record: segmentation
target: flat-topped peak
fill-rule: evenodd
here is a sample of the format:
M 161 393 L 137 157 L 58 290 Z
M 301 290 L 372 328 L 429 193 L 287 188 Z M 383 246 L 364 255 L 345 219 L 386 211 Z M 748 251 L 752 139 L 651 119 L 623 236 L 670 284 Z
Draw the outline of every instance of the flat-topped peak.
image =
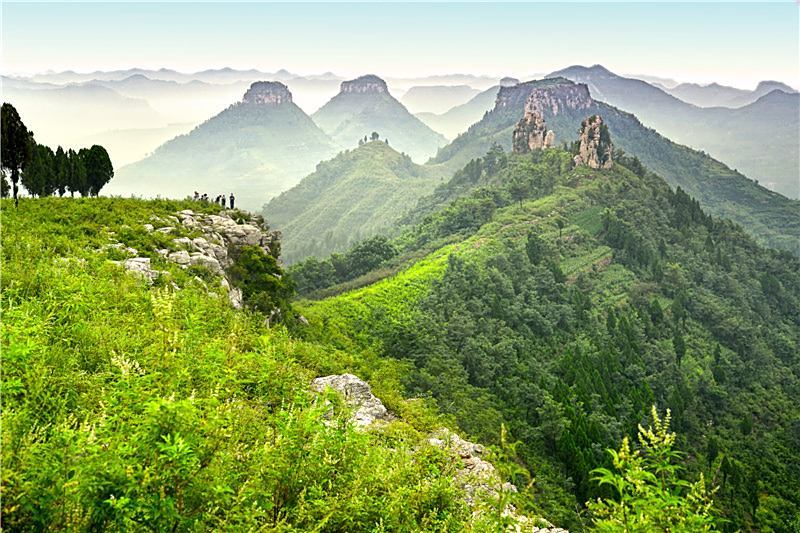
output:
M 276 106 L 292 102 L 292 95 L 287 86 L 282 83 L 273 81 L 259 81 L 252 84 L 243 97 L 243 103 L 250 104 Z
M 341 82 L 340 93 L 350 93 L 373 94 L 388 93 L 388 88 L 386 82 L 378 76 L 369 74 L 359 77 L 355 79 Z

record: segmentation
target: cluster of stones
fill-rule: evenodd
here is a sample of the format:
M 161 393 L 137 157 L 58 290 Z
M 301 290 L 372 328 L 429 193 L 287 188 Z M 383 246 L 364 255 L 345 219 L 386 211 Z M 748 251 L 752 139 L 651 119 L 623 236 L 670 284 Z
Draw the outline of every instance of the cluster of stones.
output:
M 428 442 L 433 446 L 449 450 L 454 457 L 460 459 L 461 467 L 455 476 L 460 488 L 464 493 L 466 503 L 474 508 L 479 495 L 489 499 L 498 499 L 500 491 L 517 492 L 517 487 L 510 483 L 502 483 L 494 466 L 483 458 L 486 452 L 484 447 L 461 438 L 455 433 L 446 428 L 440 428 L 429 435 Z M 351 421 L 358 429 L 365 430 L 372 426 L 388 422 L 396 418 L 385 407 L 379 398 L 373 395 L 368 384 L 353 374 L 343 374 L 316 378 L 312 383 L 312 389 L 320 393 L 329 388 L 341 394 L 346 404 L 354 410 Z M 554 526 L 544 520 L 533 520 L 523 515 L 519 515 L 513 505 L 507 505 L 503 511 L 504 516 L 508 516 L 515 523 L 509 531 L 547 533 L 568 533 L 568 531 Z
M 248 104 L 254 104 L 272 106 L 277 106 L 286 103 L 292 103 L 292 95 L 287 86 L 280 82 L 261 81 L 254 82 L 246 92 L 243 98 L 243 103 Z
M 513 133 L 512 146 L 513 153 L 527 153 L 533 150 L 538 150 L 550 147 L 554 144 L 555 136 L 553 130 L 547 130 L 546 125 L 542 111 L 539 105 L 539 101 L 531 95 L 527 101 L 523 118 L 519 121 Z
M 156 250 L 159 255 L 183 268 L 198 266 L 204 268 L 221 277 L 221 286 L 227 293 L 231 305 L 237 309 L 243 306 L 241 290 L 230 285 L 225 273 L 233 261 L 229 250 L 248 245 L 260 247 L 272 255 L 276 255 L 280 235 L 276 232 L 269 232 L 261 228 L 259 223 L 239 223 L 226 214 L 216 215 L 208 215 L 197 213 L 191 210 L 182 210 L 175 216 L 153 219 L 160 225 L 144 224 L 144 229 L 149 232 L 175 233 L 180 226 L 203 234 L 197 238 L 177 237 L 172 240 L 172 247 Z M 130 273 L 152 283 L 160 276 L 169 276 L 168 271 L 154 270 L 149 257 L 132 257 L 117 263 Z M 127 248 L 121 243 L 113 243 L 105 246 L 124 249 L 129 255 L 138 255 L 136 249 Z
M 343 81 L 340 86 L 340 93 L 388 93 L 388 88 L 386 82 L 378 76 L 372 75 L 365 75 L 353 80 Z
M 595 169 L 610 169 L 613 165 L 612 154 L 613 156 L 613 146 L 608 129 L 604 124 L 600 115 L 593 115 L 582 121 L 579 140 L 579 153 L 574 158 L 575 165 L 583 165 Z

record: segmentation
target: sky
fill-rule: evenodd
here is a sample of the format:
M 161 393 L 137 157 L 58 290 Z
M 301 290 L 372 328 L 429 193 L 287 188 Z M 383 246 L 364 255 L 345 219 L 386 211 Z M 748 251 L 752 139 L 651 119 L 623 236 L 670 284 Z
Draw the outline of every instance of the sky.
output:
M 770 2 L 694 2 L 430 3 L 232 3 L 154 2 L 138 3 L 2 2 L 2 31 L 0 59 L 3 74 L 29 74 L 51 70 L 93 71 L 132 68 L 170 68 L 185 72 L 224 67 L 273 71 L 284 69 L 303 75 L 330 71 L 348 77 L 371 72 L 388 78 L 463 73 L 524 78 L 578 64 L 600 64 L 617 73 L 657 75 L 682 81 L 715 82 L 751 89 L 759 80 L 776 79 L 800 88 L 800 4 L 792 0 Z

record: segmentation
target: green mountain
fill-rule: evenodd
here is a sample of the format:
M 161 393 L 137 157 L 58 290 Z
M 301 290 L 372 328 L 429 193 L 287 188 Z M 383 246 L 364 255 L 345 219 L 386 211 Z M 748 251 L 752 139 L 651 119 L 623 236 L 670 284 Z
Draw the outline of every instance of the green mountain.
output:
M 420 164 L 436 153 L 437 149 L 447 143 L 446 139 L 426 126 L 389 93 L 385 82 L 377 76 L 367 75 L 353 80 L 342 82 L 340 92 L 321 108 L 312 115 L 314 122 L 344 148 L 356 147 L 358 141 L 376 132 L 384 139 L 388 139 L 392 146 L 409 155 Z
M 768 84 L 761 86 L 766 89 L 773 88 L 748 105 L 737 109 L 720 107 L 702 108 L 689 104 L 646 82 L 617 75 L 600 66 L 588 67 L 576 66 L 552 73 L 550 77 L 564 77 L 578 83 L 586 83 L 593 98 L 633 113 L 646 125 L 675 141 L 706 152 L 773 190 L 792 198 L 800 198 L 800 94 L 784 92 Z
M 149 157 L 120 169 L 109 192 L 122 195 L 157 196 L 177 198 L 192 195 L 193 191 L 207 193 L 212 197 L 222 193 L 235 193 L 240 206 L 259 209 L 267 199 L 291 187 L 312 170 L 319 161 L 336 154 L 336 146 L 292 100 L 292 95 L 283 84 L 275 82 L 256 82 L 246 92 L 243 99 L 197 127 L 188 134 L 179 136 L 162 145 Z
M 473 161 L 440 189 L 461 190 L 454 200 L 425 214 L 419 223 L 391 242 L 395 250 L 376 262 L 364 247 L 345 256 L 354 275 L 373 269 L 355 280 L 344 278 L 324 262 L 303 263 L 290 269 L 300 288 L 330 297 L 301 303 L 300 309 L 311 323 L 305 338 L 351 350 L 367 350 L 408 365 L 403 381 L 408 397 L 432 398 L 468 434 L 490 443 L 513 443 L 517 462 L 536 478 L 521 494 L 553 521 L 576 532 L 590 530 L 597 517 L 586 513 L 584 503 L 611 493 L 591 482 L 593 468 L 614 468 L 607 450 L 629 436 L 633 452 L 640 447 L 631 428 L 648 420 L 651 406 L 670 411 L 682 470 L 689 479 L 715 487 L 711 510 L 724 519 L 715 526 L 723 531 L 793 531 L 800 508 L 800 443 L 797 429 L 800 419 L 800 258 L 760 246 L 735 223 L 706 214 L 698 202 L 642 166 L 638 159 L 617 153 L 607 169 L 594 169 L 574 162 L 596 160 L 608 131 L 619 131 L 633 117 L 581 98 L 587 89 L 558 79 L 532 85 L 540 90 L 561 85 L 563 99 L 543 100 L 556 128 L 571 104 L 584 116 L 600 109 L 611 112 L 602 121 L 587 121 L 580 145 L 569 151 L 553 148 L 520 154 L 495 151 Z M 502 91 L 497 102 L 511 104 L 512 93 Z M 486 121 L 496 120 L 504 108 L 500 104 Z
M 272 254 L 240 240 L 241 235 L 263 237 L 258 220 L 244 213 L 188 201 L 115 199 L 22 198 L 18 209 L 3 198 L 2 310 L 3 396 L 2 423 L 3 529 L 14 531 L 313 531 L 500 531 L 514 523 L 545 525 L 511 507 L 518 498 L 503 482 L 512 463 L 497 455 L 490 464 L 482 447 L 442 428 L 449 423 L 430 402 L 402 398 L 400 380 L 404 366 L 361 352 L 346 353 L 331 346 L 305 342 L 292 332 L 292 310 L 283 308 L 283 323 L 264 327 L 274 316 L 257 310 L 287 286 Z M 246 309 L 233 309 L 226 294 L 232 285 L 244 292 Z M 209 253 L 230 261 L 224 272 Z M 466 462 L 482 476 L 471 478 Z
M 395 222 L 424 195 L 430 194 L 444 176 L 440 167 L 416 165 L 408 156 L 399 153 L 382 140 L 368 142 L 353 150 L 341 153 L 331 160 L 319 164 L 316 171 L 305 178 L 293 188 L 272 199 L 264 208 L 264 215 L 276 229 L 281 230 L 284 238 L 282 257 L 289 263 L 311 256 L 324 257 L 332 252 L 344 250 L 365 238 L 380 234 L 394 234 Z
M 618 147 L 637 157 L 649 168 L 661 175 L 673 187 L 679 186 L 698 200 L 703 208 L 713 215 L 730 219 L 741 224 L 761 243 L 800 254 L 800 203 L 768 190 L 702 152 L 677 144 L 644 125 L 633 115 L 590 97 L 588 87 L 560 77 L 524 83 L 500 89 L 494 109 L 438 153 L 433 162 L 443 164 L 454 171 L 486 153 L 493 144 L 510 148 L 513 128 L 523 115 L 525 105 L 531 95 L 540 103 L 549 128 L 555 132 L 556 144 L 574 141 L 581 122 L 587 115 L 598 114 L 602 116 Z M 687 122 L 684 127 L 691 129 Z

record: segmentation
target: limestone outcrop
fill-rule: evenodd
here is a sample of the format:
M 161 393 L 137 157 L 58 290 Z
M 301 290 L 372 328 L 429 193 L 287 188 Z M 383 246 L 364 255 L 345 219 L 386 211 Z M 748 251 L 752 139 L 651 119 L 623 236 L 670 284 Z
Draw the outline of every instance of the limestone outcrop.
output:
M 520 83 L 520 82 L 521 81 L 516 78 L 510 77 L 503 77 L 500 81 L 500 86 L 503 87 L 512 87 Z
M 576 84 L 564 78 L 556 78 L 544 80 L 521 83 L 511 86 L 501 86 L 497 95 L 494 111 L 501 111 L 505 109 L 523 109 L 534 106 L 549 117 L 554 117 L 567 110 L 577 110 L 588 109 L 593 104 L 588 87 L 584 84 Z
M 533 150 L 538 150 L 550 147 L 554 144 L 555 136 L 553 130 L 547 130 L 540 102 L 532 93 L 526 104 L 524 116 L 518 123 L 513 133 L 512 148 L 514 153 L 527 153 Z
M 498 500 L 501 492 L 517 492 L 517 487 L 510 483 L 502 482 L 493 464 L 485 459 L 486 449 L 481 445 L 465 440 L 447 428 L 441 428 L 429 434 L 427 441 L 430 445 L 450 451 L 454 460 L 460 461 L 460 467 L 456 474 L 455 479 L 465 496 L 466 503 L 472 507 L 476 507 L 479 500 Z M 358 429 L 365 430 L 375 425 L 395 418 L 372 392 L 368 384 L 353 374 L 323 376 L 312 381 L 312 389 L 319 393 L 330 388 L 342 394 L 347 405 L 354 409 L 351 421 Z M 509 517 L 513 523 L 507 531 L 547 533 L 568 533 L 568 531 L 555 527 L 545 520 L 535 520 L 519 514 L 513 505 L 507 504 L 503 510 L 503 515 Z M 477 516 L 481 511 L 477 509 L 473 512 Z
M 265 81 L 253 82 L 243 97 L 243 103 L 260 105 L 275 106 L 292 102 L 292 95 L 287 86 L 279 82 Z
M 312 389 L 318 392 L 322 392 L 327 388 L 331 388 L 342 395 L 347 405 L 355 409 L 351 420 L 357 427 L 364 428 L 380 420 L 388 421 L 392 418 L 380 400 L 372 394 L 370 386 L 365 382 L 356 376 L 351 374 L 333 375 L 317 378 L 312 383 Z
M 279 257 L 280 233 L 267 230 L 258 217 L 244 222 L 234 220 L 231 212 L 223 212 L 217 215 L 206 215 L 189 209 L 178 212 L 176 216 L 156 217 L 153 221 L 158 227 L 151 223 L 143 224 L 144 231 L 158 231 L 165 234 L 187 233 L 197 235 L 193 237 L 184 236 L 172 238 L 170 247 L 157 250 L 158 255 L 167 261 L 174 263 L 182 268 L 197 267 L 203 268 L 222 278 L 219 285 L 227 293 L 230 304 L 235 308 L 241 308 L 243 304 L 242 293 L 240 289 L 233 287 L 227 278 L 226 271 L 233 263 L 232 251 L 247 245 L 260 247 L 267 253 L 275 257 Z M 169 276 L 169 272 L 152 268 L 150 257 L 137 257 L 138 251 L 119 242 L 114 242 L 101 246 L 101 250 L 117 250 L 133 257 L 114 262 L 122 267 L 130 274 L 141 278 L 149 284 L 154 283 L 160 276 Z M 200 278 L 196 279 L 205 285 Z M 115 236 L 108 237 L 116 240 Z
M 573 158 L 576 166 L 584 165 L 594 169 L 610 169 L 613 165 L 613 147 L 607 127 L 604 123 L 600 115 L 593 115 L 582 121 L 579 139 L 579 153 Z
M 353 80 L 343 81 L 340 86 L 340 93 L 388 93 L 388 88 L 386 82 L 378 76 L 372 75 L 365 75 Z

